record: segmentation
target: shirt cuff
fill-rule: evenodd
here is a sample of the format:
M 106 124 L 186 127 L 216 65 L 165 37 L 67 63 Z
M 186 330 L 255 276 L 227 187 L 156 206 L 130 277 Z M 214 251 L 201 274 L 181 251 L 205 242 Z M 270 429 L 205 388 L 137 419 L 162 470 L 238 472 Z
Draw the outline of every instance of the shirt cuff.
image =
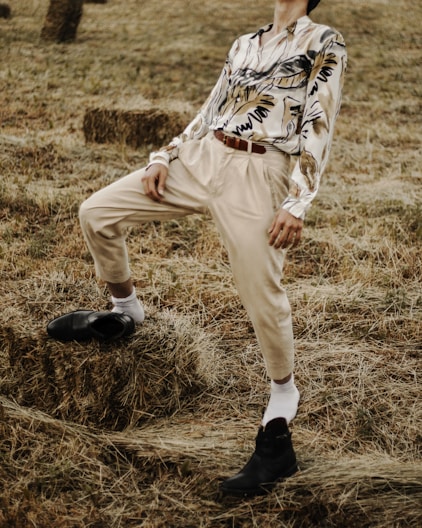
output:
M 312 204 L 303 202 L 299 199 L 288 196 L 281 205 L 282 208 L 297 218 L 304 220 L 307 211 Z
M 164 160 L 156 159 L 152 161 L 148 163 L 148 164 L 145 168 L 145 170 L 148 170 L 151 166 L 155 164 L 159 164 L 162 165 L 168 169 L 169 168 L 169 164 Z
M 169 168 L 170 158 L 169 153 L 164 151 L 160 151 L 156 152 L 152 152 L 149 157 L 149 164 L 148 162 L 147 168 L 153 164 L 160 164 L 166 167 L 167 168 Z

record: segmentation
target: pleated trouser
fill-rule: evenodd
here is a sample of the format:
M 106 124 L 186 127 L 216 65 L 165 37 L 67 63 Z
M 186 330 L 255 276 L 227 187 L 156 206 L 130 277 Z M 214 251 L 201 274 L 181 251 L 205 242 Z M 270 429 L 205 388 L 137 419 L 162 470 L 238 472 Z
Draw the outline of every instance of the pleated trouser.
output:
M 248 153 L 227 147 L 210 133 L 204 139 L 185 142 L 180 148 L 178 157 L 170 165 L 163 202 L 156 202 L 145 196 L 141 181 L 145 168 L 138 170 L 95 193 L 82 204 L 80 210 L 80 222 L 87 245 L 93 257 L 97 275 L 106 282 L 121 283 L 131 278 L 126 243 L 127 228 L 149 221 L 175 219 L 191 214 L 209 211 L 227 250 L 236 286 L 242 302 L 252 322 L 270 379 L 282 379 L 293 371 L 294 347 L 290 304 L 282 284 L 282 274 L 285 251 L 275 249 L 268 244 L 268 231 L 276 211 L 288 192 L 289 156 L 271 149 L 264 154 Z

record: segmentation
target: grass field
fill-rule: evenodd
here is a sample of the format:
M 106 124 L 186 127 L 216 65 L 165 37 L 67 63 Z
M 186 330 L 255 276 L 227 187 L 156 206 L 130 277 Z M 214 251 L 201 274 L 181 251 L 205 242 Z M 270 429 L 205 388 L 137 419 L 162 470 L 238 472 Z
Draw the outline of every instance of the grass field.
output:
M 82 240 L 77 218 L 79 204 L 94 191 L 145 163 L 153 144 L 134 149 L 124 144 L 87 144 L 82 129 L 85 112 L 90 108 L 134 109 L 152 106 L 179 109 L 191 118 L 207 95 L 222 66 L 228 48 L 234 37 L 271 21 L 273 1 L 110 0 L 105 4 L 86 4 L 75 43 L 53 44 L 39 40 L 48 0 L 14 0 L 11 19 L 0 19 L 0 231 L 1 280 L 0 315 L 0 527 L 29 528 L 132 528 L 367 527 L 382 528 L 421 527 L 422 518 L 421 410 L 419 373 L 422 338 L 422 275 L 421 34 L 422 4 L 409 0 L 323 0 L 313 18 L 338 28 L 348 44 L 349 68 L 331 157 L 318 198 L 307 218 L 302 245 L 289 254 L 284 276 L 294 314 L 297 356 L 295 377 L 303 399 L 291 429 L 301 471 L 277 487 L 272 495 L 245 501 L 218 497 L 218 481 L 238 470 L 250 454 L 266 398 L 268 383 L 250 324 L 236 294 L 225 252 L 208 217 L 200 216 L 132 229 L 128 241 L 134 278 L 147 308 L 147 320 L 131 339 L 113 345 L 97 343 L 63 345 L 46 338 L 45 326 L 51 318 L 76 308 L 104 309 L 111 305 L 104 285 L 96 281 L 91 259 Z

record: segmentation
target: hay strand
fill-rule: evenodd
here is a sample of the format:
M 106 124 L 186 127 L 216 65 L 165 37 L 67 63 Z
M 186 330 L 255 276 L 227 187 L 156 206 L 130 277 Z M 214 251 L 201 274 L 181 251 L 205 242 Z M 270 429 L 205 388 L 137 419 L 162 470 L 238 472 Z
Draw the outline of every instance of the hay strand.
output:
M 200 526 L 216 528 L 231 525 L 251 527 L 272 525 L 292 527 L 309 527 L 419 527 L 422 520 L 420 465 L 407 461 L 400 461 L 375 452 L 363 455 L 338 458 L 328 455 L 312 461 L 312 465 L 279 485 L 271 496 L 242 501 L 218 497 L 218 480 L 233 472 L 238 460 L 245 458 L 251 447 L 251 427 L 244 429 L 229 421 L 210 423 L 207 419 L 190 422 L 185 415 L 146 423 L 141 429 L 117 433 L 109 433 L 54 419 L 42 412 L 22 407 L 4 397 L 0 397 L 0 447 L 3 455 L 0 476 L 15 476 L 3 494 L 0 523 L 19 522 L 23 508 L 33 509 L 33 519 L 41 525 L 61 521 L 65 527 L 76 526 L 81 527 L 94 520 L 109 526 L 117 526 L 116 519 L 128 526 L 138 526 L 132 521 L 148 515 L 148 526 L 198 526 L 198 519 L 205 515 L 208 521 Z M 81 519 L 68 518 L 67 501 L 83 490 L 89 490 L 77 501 Z M 43 505 L 34 510 L 30 504 L 41 492 L 44 498 Z M 300 459 L 305 448 L 299 441 L 297 450 Z M 14 504 L 8 499 L 21 496 L 20 504 Z

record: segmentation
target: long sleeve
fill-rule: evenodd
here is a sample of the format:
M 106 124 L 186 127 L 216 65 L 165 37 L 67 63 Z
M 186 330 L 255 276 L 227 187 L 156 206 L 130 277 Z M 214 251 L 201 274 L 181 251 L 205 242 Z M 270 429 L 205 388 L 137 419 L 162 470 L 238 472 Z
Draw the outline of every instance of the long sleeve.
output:
M 347 59 L 345 44 L 340 34 L 331 32 L 328 39 L 324 42 L 320 51 L 316 54 L 312 70 L 308 82 L 306 100 L 301 124 L 300 139 L 300 154 L 291 175 L 291 181 L 289 195 L 281 206 L 299 219 L 304 217 L 318 191 L 322 174 L 327 163 L 332 141 L 335 122 L 340 108 L 343 83 Z

